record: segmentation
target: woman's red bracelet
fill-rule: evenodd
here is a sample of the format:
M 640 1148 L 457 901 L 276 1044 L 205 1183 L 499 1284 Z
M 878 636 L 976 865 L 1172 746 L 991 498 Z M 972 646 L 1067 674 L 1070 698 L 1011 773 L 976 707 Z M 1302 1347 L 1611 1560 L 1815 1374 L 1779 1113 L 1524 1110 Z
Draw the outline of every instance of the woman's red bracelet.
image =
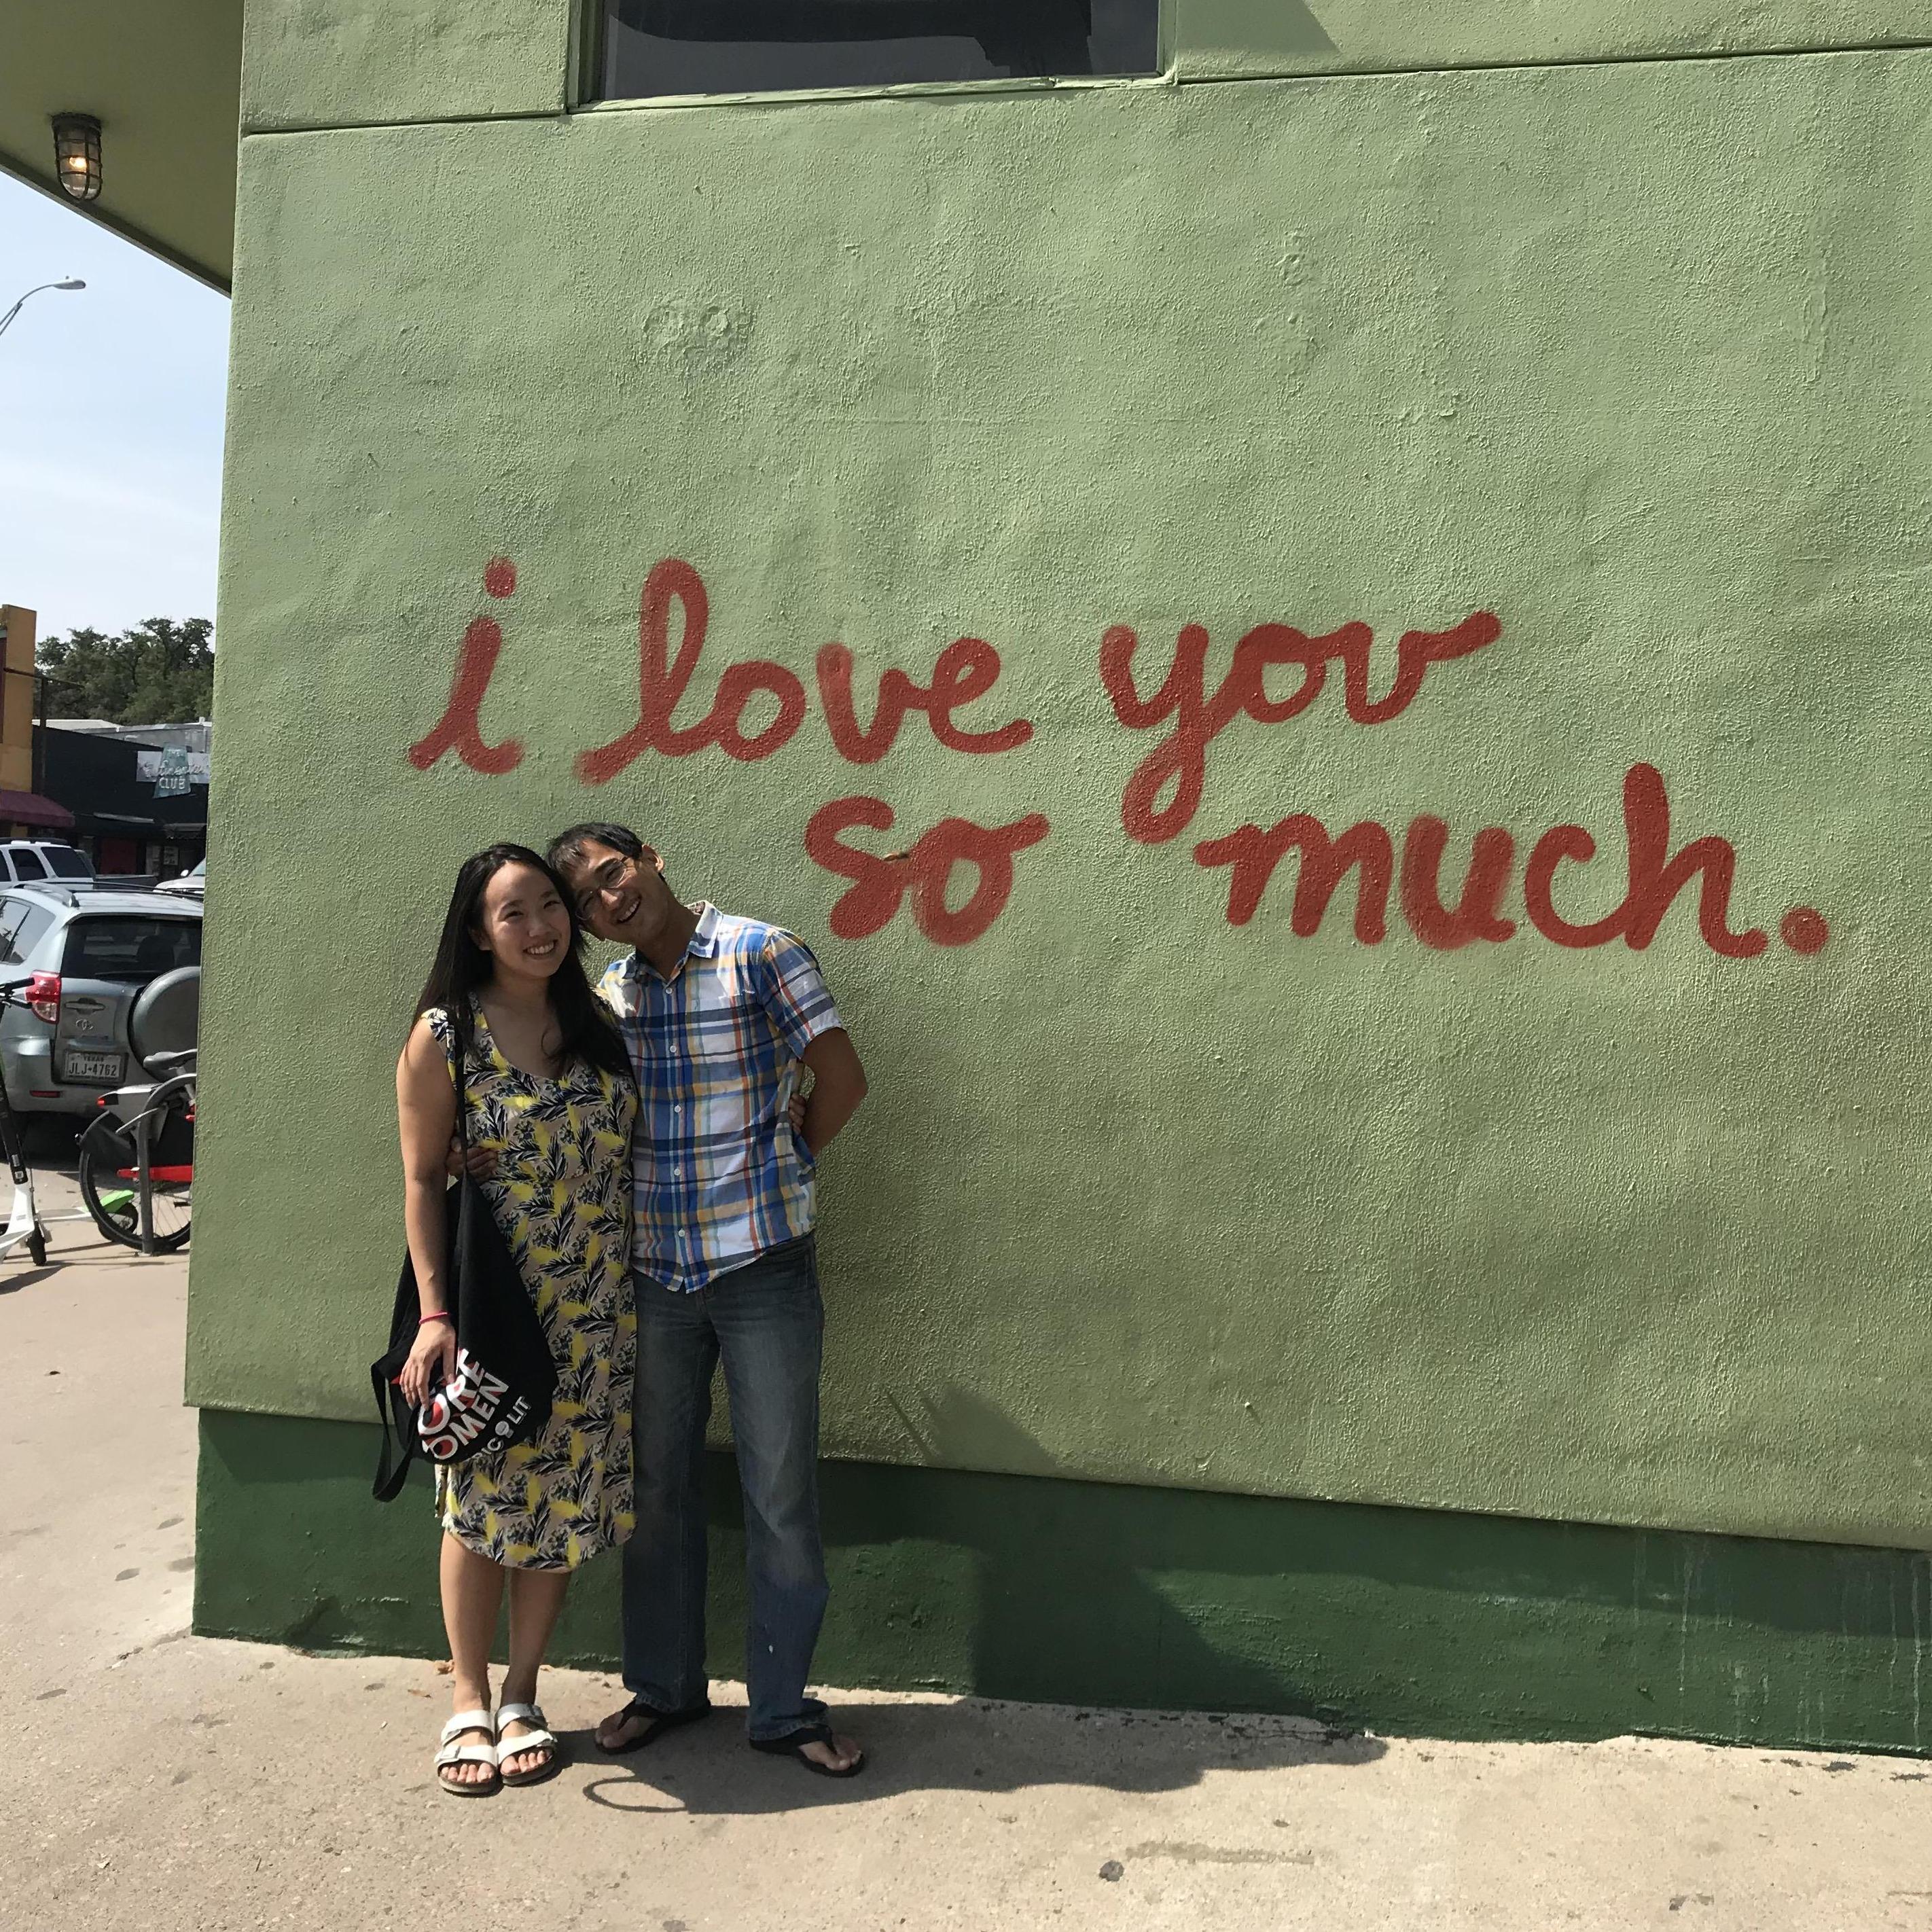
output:
M 439 1310 L 422 1314 L 419 1317 L 419 1326 L 435 1321 L 449 1321 L 453 1318 L 448 1311 Z

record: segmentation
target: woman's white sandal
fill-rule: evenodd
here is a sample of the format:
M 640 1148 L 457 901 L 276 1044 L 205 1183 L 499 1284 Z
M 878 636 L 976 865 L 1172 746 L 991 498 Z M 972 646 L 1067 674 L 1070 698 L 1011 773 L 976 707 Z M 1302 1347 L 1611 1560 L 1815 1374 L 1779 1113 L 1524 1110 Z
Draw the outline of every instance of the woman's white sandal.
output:
M 460 1797 L 479 1797 L 496 1795 L 502 1784 L 496 1750 L 492 1744 L 458 1744 L 455 1740 L 466 1732 L 480 1732 L 494 1738 L 494 1727 L 490 1714 L 484 1709 L 455 1714 L 443 1727 L 434 1764 L 439 1785 L 446 1792 Z M 446 1769 L 458 1765 L 474 1763 L 488 1766 L 490 1776 L 474 1780 L 454 1781 L 442 1775 Z
M 495 1760 L 502 1784 L 519 1786 L 539 1784 L 556 1774 L 562 1768 L 561 1750 L 554 1734 L 547 1728 L 542 1710 L 532 1703 L 507 1703 L 498 1707 L 495 1720 L 496 1748 Z M 504 1761 L 527 1753 L 547 1750 L 549 1755 L 535 1769 L 512 1773 L 500 1769 Z M 517 1721 L 533 1726 L 523 1736 L 506 1738 L 502 1735 L 504 1725 Z

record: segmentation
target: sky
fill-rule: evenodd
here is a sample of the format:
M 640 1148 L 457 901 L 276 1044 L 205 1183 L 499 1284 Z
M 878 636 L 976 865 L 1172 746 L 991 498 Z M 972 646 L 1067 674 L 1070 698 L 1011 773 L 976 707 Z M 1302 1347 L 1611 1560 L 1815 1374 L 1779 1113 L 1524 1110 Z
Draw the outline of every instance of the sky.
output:
M 0 600 L 36 609 L 42 638 L 83 626 L 118 632 L 152 615 L 178 619 L 214 615 L 229 310 L 226 298 L 11 177 L 0 174 L 0 314 L 26 289 L 73 274 L 86 280 L 85 291 L 35 294 L 0 339 Z

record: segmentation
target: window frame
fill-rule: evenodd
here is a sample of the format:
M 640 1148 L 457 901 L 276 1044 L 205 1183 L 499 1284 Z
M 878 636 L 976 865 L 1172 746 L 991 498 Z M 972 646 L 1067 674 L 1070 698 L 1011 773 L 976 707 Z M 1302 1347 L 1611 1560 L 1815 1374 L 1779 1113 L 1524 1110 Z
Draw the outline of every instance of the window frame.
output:
M 1122 76 L 1018 76 L 959 81 L 916 81 L 874 86 L 606 98 L 599 95 L 604 54 L 605 0 L 577 0 L 571 9 L 566 72 L 566 112 L 600 112 L 728 106 L 824 104 L 845 101 L 936 95 L 983 95 L 1164 87 L 1173 82 L 1175 15 L 1180 0 L 1156 0 L 1156 69 L 1150 73 Z

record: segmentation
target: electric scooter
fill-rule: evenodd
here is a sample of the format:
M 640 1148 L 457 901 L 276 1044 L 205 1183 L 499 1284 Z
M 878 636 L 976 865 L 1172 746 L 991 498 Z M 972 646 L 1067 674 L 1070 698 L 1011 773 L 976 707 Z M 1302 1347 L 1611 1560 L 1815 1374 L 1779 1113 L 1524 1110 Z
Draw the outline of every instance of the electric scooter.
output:
M 0 1258 L 8 1258 L 23 1246 L 36 1267 L 46 1264 L 46 1230 L 49 1222 L 92 1219 L 86 1208 L 62 1211 L 44 1216 L 38 1208 L 32 1168 L 26 1159 L 20 1121 L 13 1109 L 5 1087 L 4 1060 L 0 1059 L 0 1144 L 3 1144 L 13 1185 L 10 1213 L 4 1229 L 0 1229 Z M 20 991 L 29 982 L 22 980 L 0 984 L 0 1006 L 23 1006 Z

